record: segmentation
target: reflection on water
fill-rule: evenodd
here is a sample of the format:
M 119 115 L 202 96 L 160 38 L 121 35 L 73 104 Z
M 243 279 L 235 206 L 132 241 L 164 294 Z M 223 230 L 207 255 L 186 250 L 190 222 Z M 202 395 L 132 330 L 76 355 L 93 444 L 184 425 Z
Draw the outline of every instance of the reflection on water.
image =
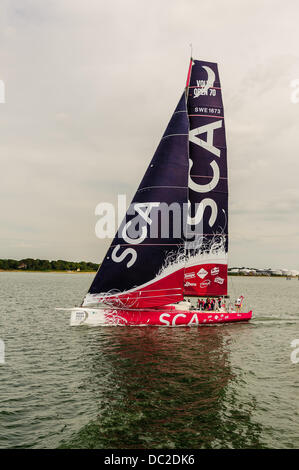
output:
M 230 287 L 233 297 L 243 293 L 256 314 L 250 324 L 230 324 L 196 328 L 81 327 L 69 328 L 69 313 L 54 311 L 55 306 L 76 306 L 90 283 L 92 276 L 83 274 L 76 275 L 25 273 L 0 273 L 0 338 L 6 342 L 6 364 L 0 366 L 0 448 L 34 447 L 129 448 L 299 448 L 298 366 L 290 361 L 290 342 L 299 336 L 299 295 L 298 282 L 281 279 L 234 278 Z
M 103 363 L 108 362 L 111 367 L 109 374 L 109 386 L 99 404 L 97 419 L 83 428 L 76 436 L 62 446 L 98 448 L 162 448 L 261 447 L 259 440 L 260 426 L 251 422 L 251 407 L 242 411 L 237 400 L 230 392 L 228 384 L 237 379 L 231 371 L 228 345 L 230 338 L 225 329 L 220 327 L 209 327 L 196 329 L 128 328 L 106 328 L 104 332 L 105 338 L 105 349 L 102 342 L 92 361 L 92 373 L 94 388 L 102 382 Z

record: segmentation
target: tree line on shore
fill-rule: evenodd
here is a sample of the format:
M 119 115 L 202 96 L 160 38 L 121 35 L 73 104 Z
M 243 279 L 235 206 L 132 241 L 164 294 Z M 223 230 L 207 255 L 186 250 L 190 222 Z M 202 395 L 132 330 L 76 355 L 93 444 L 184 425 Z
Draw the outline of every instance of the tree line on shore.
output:
M 28 258 L 20 260 L 8 259 L 0 259 L 0 270 L 9 270 L 32 271 L 91 271 L 89 272 L 97 271 L 99 265 L 95 263 L 82 261 L 78 262 L 67 261 L 63 260 L 52 260 L 54 261 L 35 259 Z

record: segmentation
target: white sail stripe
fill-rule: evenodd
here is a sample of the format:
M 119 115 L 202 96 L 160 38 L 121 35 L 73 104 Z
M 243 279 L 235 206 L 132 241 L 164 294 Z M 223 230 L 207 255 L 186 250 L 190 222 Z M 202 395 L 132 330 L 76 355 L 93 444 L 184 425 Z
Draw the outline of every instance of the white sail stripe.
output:
M 165 298 L 165 295 L 151 296 L 150 297 L 144 296 L 140 295 L 142 296 L 130 297 L 130 300 L 134 301 L 137 300 L 142 300 L 144 301 L 148 299 L 152 299 L 157 298 L 155 299 L 163 298 L 161 299 Z M 182 292 L 180 293 L 172 293 L 168 295 L 171 295 L 171 299 L 173 299 L 175 300 L 170 300 L 169 298 L 168 302 L 173 302 L 171 303 L 177 302 L 174 297 L 178 297 L 178 299 L 182 299 Z M 168 304 L 164 304 L 162 305 L 166 305 Z M 183 292 L 183 289 L 182 290 Z
M 95 300 L 98 296 L 99 299 L 94 301 L 90 300 L 87 299 L 87 304 L 83 303 L 83 307 L 85 304 L 85 306 L 91 303 L 94 303 L 102 301 L 102 303 L 108 302 L 110 301 L 116 297 L 118 297 L 122 295 L 126 296 L 128 294 L 128 290 L 122 294 L 121 293 L 108 295 L 99 293 L 97 294 L 89 294 L 85 297 L 84 302 L 85 302 L 87 296 L 90 297 L 90 296 L 94 296 Z M 164 298 L 165 294 L 157 295 L 150 295 L 148 296 L 142 295 L 150 291 L 141 291 L 136 293 L 136 296 L 130 295 L 130 301 L 137 300 L 142 300 L 150 298 L 150 299 L 155 298 Z M 171 295 L 171 297 L 180 296 L 181 298 L 183 288 L 184 287 L 180 288 L 181 293 L 166 293 L 166 296 L 167 295 Z
M 192 230 L 188 231 L 190 230 L 186 230 L 186 235 L 190 234 L 204 236 L 213 236 L 214 238 L 215 234 L 211 233 L 205 233 L 193 232 Z M 190 225 L 192 225 L 191 223 Z M 123 246 L 125 246 L 124 244 Z
M 130 300 L 137 299 L 142 299 L 150 297 L 152 300 L 152 298 L 156 298 L 165 297 L 165 294 L 155 295 L 151 295 L 149 296 L 143 295 L 150 291 L 141 291 L 136 293 L 136 297 L 130 296 Z M 179 296 L 182 294 L 180 293 L 169 293 L 169 295 L 174 296 Z M 109 299 L 110 296 L 109 295 L 105 295 L 105 299 Z M 126 295 L 127 293 L 127 292 L 123 294 Z M 182 291 L 182 288 L 179 289 Z M 166 295 L 168 295 L 167 293 Z M 113 297 L 112 295 L 111 297 Z
M 137 192 L 142 191 L 146 189 L 160 188 L 177 189 L 188 189 L 188 186 L 181 186 L 183 187 L 179 186 L 151 186 L 149 187 L 144 187 L 138 190 Z
M 155 289 L 140 291 L 140 293 L 141 293 L 160 292 L 161 291 L 165 292 L 166 291 L 171 291 L 176 290 L 180 291 L 182 290 L 181 286 L 180 288 L 169 288 L 159 289 Z M 121 293 L 109 294 L 111 295 L 105 293 L 105 298 L 108 297 L 113 297 L 117 295 L 127 295 L 128 291 L 123 292 L 125 293 Z M 94 295 L 103 295 L 100 293 L 98 294 L 91 294 Z M 174 295 L 178 295 L 180 294 L 175 294 L 174 292 Z M 161 296 L 160 294 L 159 296 Z M 138 294 L 139 296 L 139 293 Z
M 170 290 L 181 290 L 181 287 L 173 287 L 171 288 L 157 289 L 147 290 L 143 292 L 156 292 Z
M 157 246 L 155 247 L 163 246 L 167 246 L 165 247 L 172 246 L 176 246 L 176 247 L 186 245 L 183 243 L 178 243 L 174 244 L 160 243 L 154 244 L 153 242 L 152 244 L 142 243 L 138 244 L 140 245 L 125 243 L 121 244 L 117 244 L 115 245 L 111 244 L 111 248 L 117 246 L 133 246 L 134 248 L 135 249 L 139 247 L 150 246 Z
M 219 116 L 207 114 L 190 114 L 187 116 L 192 117 L 202 117 L 217 118 L 215 119 L 219 118 L 223 118 L 224 120 L 224 116 Z
M 207 178 L 211 179 L 211 176 L 202 175 L 192 174 L 191 172 L 190 176 L 195 177 Z M 221 177 L 220 175 L 219 179 L 226 179 L 227 181 L 228 177 Z
M 202 86 L 189 86 L 189 88 L 203 88 L 206 86 L 204 85 Z M 216 89 L 221 90 L 221 88 L 219 87 L 210 86 L 209 89 Z
M 178 136 L 189 136 L 189 134 L 172 134 L 164 136 L 163 136 L 161 140 L 162 140 L 169 137 Z
M 188 267 L 201 266 L 201 264 L 214 264 L 227 265 L 228 263 L 227 259 L 219 259 L 215 257 L 215 258 L 208 259 L 200 264 L 197 262 L 191 262 L 193 261 L 187 262 L 186 266 Z

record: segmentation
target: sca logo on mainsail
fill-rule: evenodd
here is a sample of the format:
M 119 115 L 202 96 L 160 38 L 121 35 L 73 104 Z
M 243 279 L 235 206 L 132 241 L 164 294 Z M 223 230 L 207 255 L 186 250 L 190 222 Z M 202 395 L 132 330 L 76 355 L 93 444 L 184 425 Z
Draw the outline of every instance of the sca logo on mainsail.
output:
M 207 194 L 216 188 L 220 179 L 220 171 L 218 162 L 221 157 L 221 153 L 220 149 L 214 146 L 214 132 L 218 129 L 222 128 L 222 118 L 215 121 L 189 130 L 189 141 L 206 150 L 216 157 L 210 164 L 213 172 L 212 179 L 205 184 L 199 184 L 194 181 L 191 176 L 194 161 L 189 158 L 189 188 L 198 193 Z M 196 225 L 203 220 L 204 212 L 207 207 L 210 207 L 211 211 L 209 222 L 210 228 L 214 225 L 216 221 L 218 213 L 218 208 L 216 202 L 210 197 L 205 197 L 198 206 L 196 213 L 194 217 L 188 217 L 187 223 L 190 225 Z M 207 80 L 203 81 L 204 85 L 200 90 L 205 93 L 209 88 L 213 87 L 215 80 L 215 73 L 209 66 L 201 66 L 207 73 Z M 206 134 L 206 140 L 200 137 Z
M 219 148 L 213 146 L 214 138 L 214 132 L 218 129 L 222 127 L 222 120 L 220 119 L 216 121 L 190 130 L 189 135 L 189 140 L 198 146 L 207 150 L 217 158 L 210 163 L 213 173 L 212 179 L 207 184 L 199 184 L 194 181 L 191 176 L 192 167 L 194 162 L 190 158 L 189 173 L 189 188 L 196 192 L 204 194 L 210 192 L 217 187 L 220 179 L 220 171 L 218 162 L 221 157 L 221 153 Z M 208 196 L 200 202 L 197 209 L 195 217 L 188 217 L 188 224 L 192 225 L 196 225 L 202 220 L 205 208 L 210 206 L 211 212 L 209 223 L 210 227 L 214 226 L 218 213 L 218 208 L 216 202 Z M 206 133 L 207 137 L 206 141 L 202 139 L 199 136 Z
M 139 245 L 144 241 L 148 234 L 148 226 L 152 224 L 152 220 L 150 216 L 151 210 L 155 207 L 159 207 L 160 203 L 158 202 L 150 202 L 148 203 L 136 203 L 133 205 L 135 210 L 141 218 L 142 220 L 146 222 L 146 226 L 142 227 L 140 236 L 137 238 L 131 238 L 128 233 L 128 230 L 132 224 L 132 220 L 126 223 L 122 229 L 121 236 L 126 243 L 135 245 Z M 113 250 L 111 257 L 113 261 L 117 263 L 121 262 L 125 259 L 127 255 L 131 255 L 131 259 L 127 263 L 127 267 L 129 268 L 134 265 L 137 258 L 137 251 L 133 248 L 128 248 L 120 254 L 118 253 L 121 247 L 118 244 Z

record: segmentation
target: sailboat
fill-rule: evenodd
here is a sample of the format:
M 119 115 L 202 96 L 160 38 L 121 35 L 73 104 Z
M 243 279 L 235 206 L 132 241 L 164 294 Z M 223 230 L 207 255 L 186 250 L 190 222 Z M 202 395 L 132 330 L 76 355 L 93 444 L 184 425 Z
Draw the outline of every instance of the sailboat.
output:
M 162 326 L 191 326 L 250 320 L 253 311 L 243 312 L 240 304 L 236 306 L 227 304 L 228 210 L 228 188 L 227 155 L 222 95 L 217 64 L 191 58 L 188 70 L 186 85 L 153 157 L 121 224 L 80 307 L 71 309 L 71 326 L 83 325 Z

